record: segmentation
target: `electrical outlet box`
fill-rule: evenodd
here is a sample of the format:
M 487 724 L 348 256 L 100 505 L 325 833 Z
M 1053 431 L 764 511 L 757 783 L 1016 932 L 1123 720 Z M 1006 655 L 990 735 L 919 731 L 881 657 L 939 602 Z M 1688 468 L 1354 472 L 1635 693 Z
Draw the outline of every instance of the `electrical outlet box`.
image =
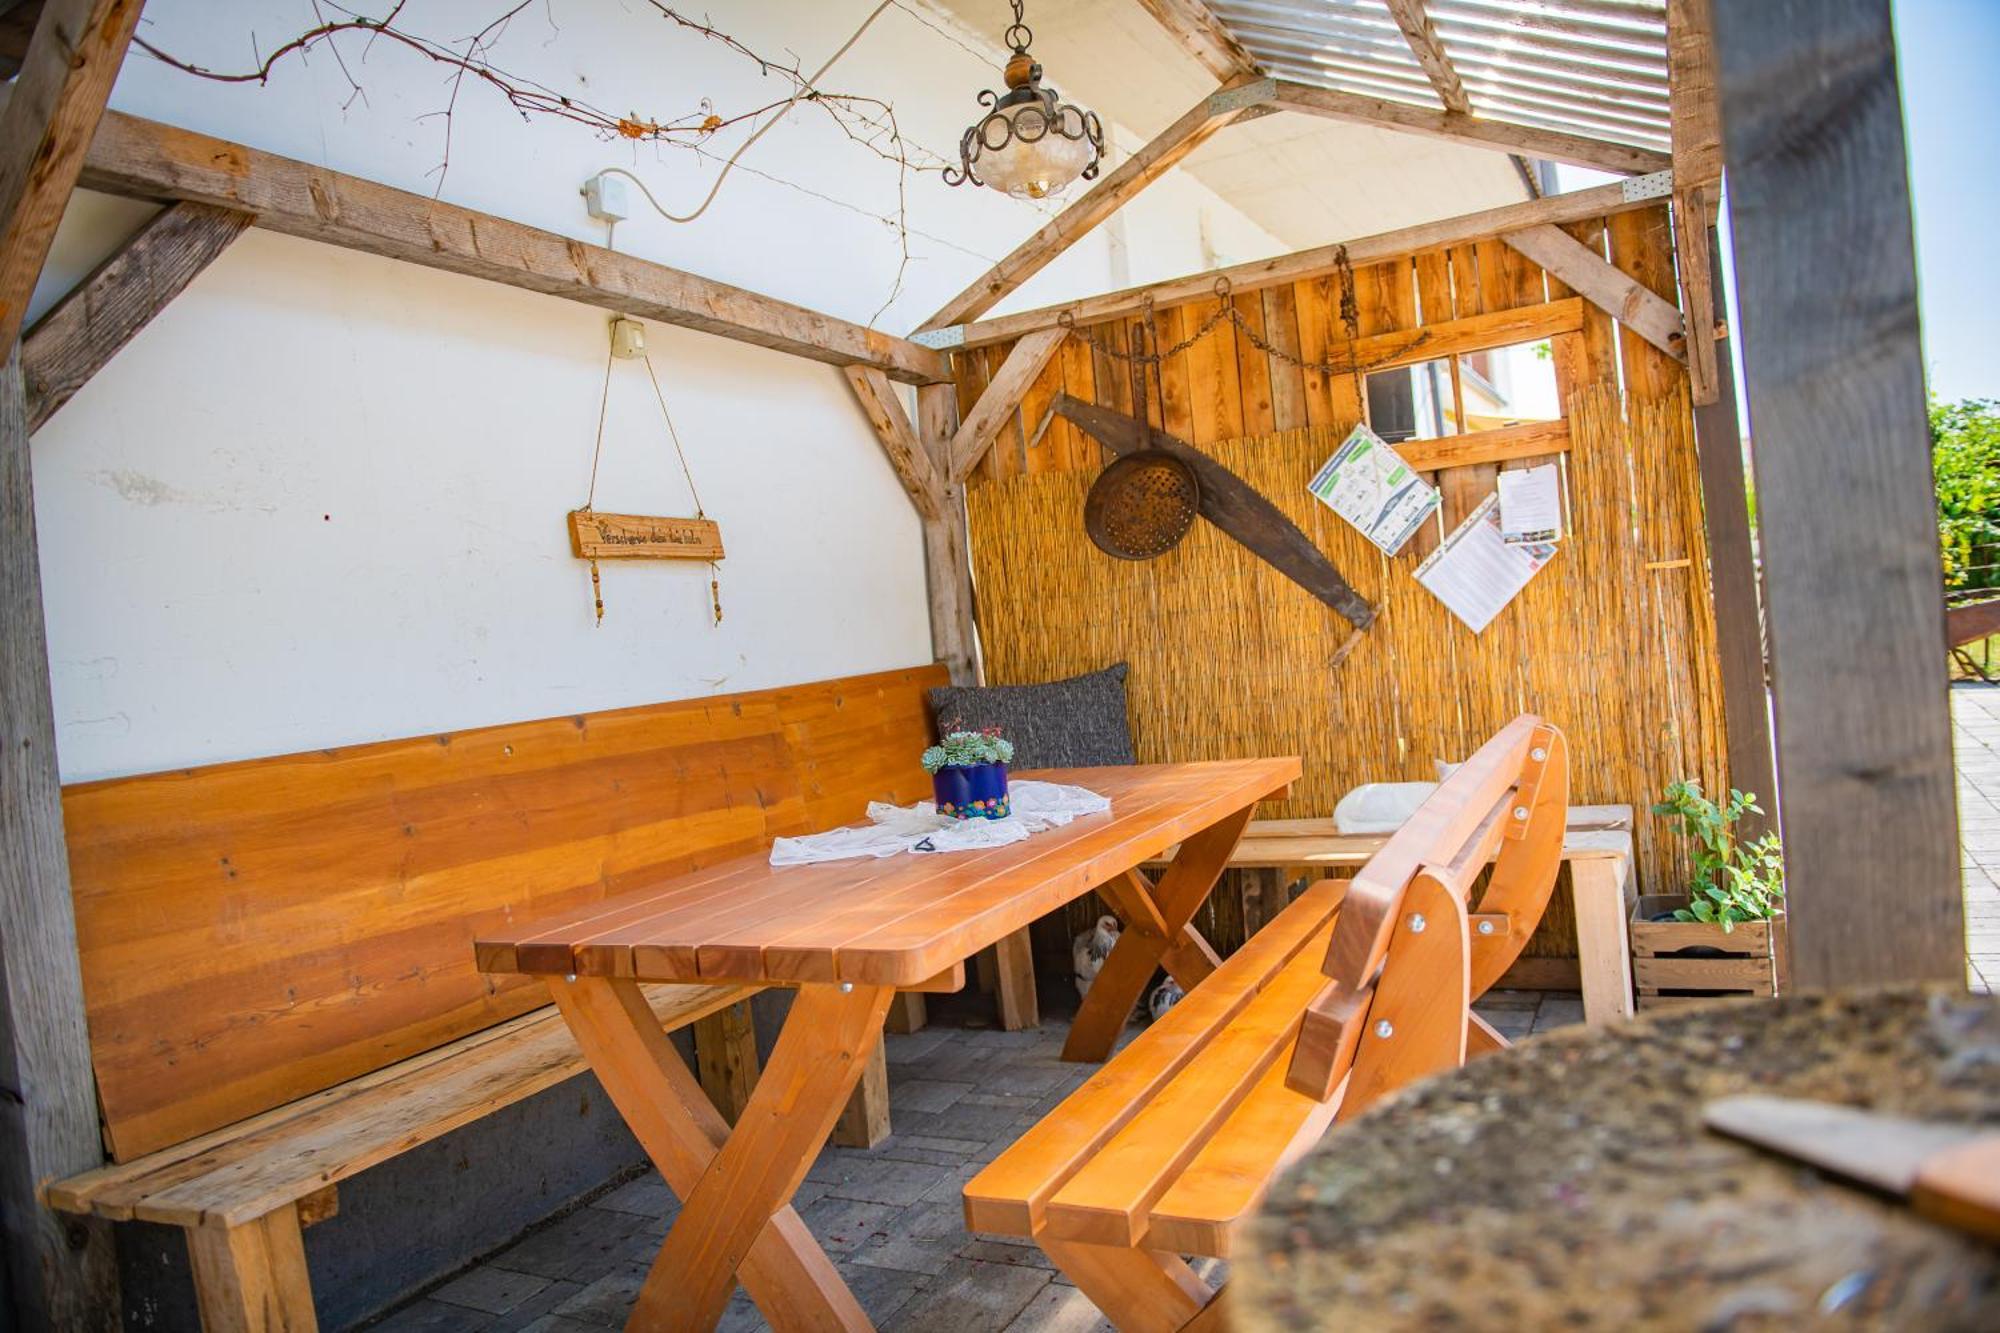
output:
M 644 356 L 646 351 L 644 326 L 638 321 L 622 317 L 613 320 L 611 328 L 613 356 L 622 359 L 636 359 Z
M 593 219 L 613 223 L 627 219 L 631 214 L 628 182 L 622 178 L 601 173 L 587 180 L 582 191 L 585 198 L 587 211 Z

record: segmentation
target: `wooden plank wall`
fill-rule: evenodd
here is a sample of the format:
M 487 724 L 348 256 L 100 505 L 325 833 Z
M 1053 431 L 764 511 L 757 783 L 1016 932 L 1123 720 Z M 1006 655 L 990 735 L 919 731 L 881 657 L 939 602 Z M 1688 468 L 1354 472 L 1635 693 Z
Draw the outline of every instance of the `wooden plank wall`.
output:
M 1326 665 L 1348 626 L 1204 523 L 1167 557 L 1137 565 L 1108 559 L 1091 547 L 1080 523 L 1083 497 L 1100 465 L 1095 444 L 1059 417 L 1033 439 L 1049 402 L 1060 390 L 1127 412 L 1135 400 L 1130 366 L 1070 337 L 974 475 L 968 497 L 982 641 L 991 682 L 1039 681 L 1129 660 L 1135 742 L 1142 761 L 1293 751 L 1306 756 L 1306 778 L 1271 816 L 1326 816 L 1341 793 L 1360 781 L 1431 779 L 1433 759 L 1459 760 L 1518 710 L 1542 711 L 1570 734 L 1578 802 L 1625 802 L 1640 807 L 1640 870 L 1647 889 L 1676 887 L 1686 860 L 1642 810 L 1666 781 L 1688 775 L 1719 786 L 1726 751 L 1685 369 L 1586 302 L 1581 330 L 1554 339 L 1555 370 L 1573 436 L 1565 466 L 1576 531 L 1553 562 L 1483 635 L 1472 636 L 1409 576 L 1436 532 L 1387 560 L 1305 491 L 1305 482 L 1361 414 L 1354 378 L 1306 371 L 1262 352 L 1228 322 L 1165 364 L 1160 393 L 1142 395 L 1148 418 L 1214 454 L 1282 506 L 1383 613 L 1344 665 Z M 1355 270 L 1360 336 L 1421 330 L 1428 323 L 1542 305 L 1574 294 L 1515 251 L 1496 240 L 1417 254 Z M 1233 295 L 1235 306 L 1267 342 L 1315 361 L 1339 356 L 1346 345 L 1337 278 Z M 1671 236 L 1664 206 L 1568 228 L 1664 297 L 1675 299 Z M 1443 524 L 1452 526 L 1493 490 L 1499 468 L 1530 466 L 1534 459 L 1447 469 L 1434 477 L 1444 494 Z M 1009 350 L 1003 345 L 958 353 L 960 400 L 968 406 Z M 1212 299 L 1155 311 L 1163 344 L 1179 342 L 1216 308 Z M 1574 956 L 1573 921 L 1560 901 L 1531 955 Z M 1241 904 L 1220 903 L 1209 921 L 1224 948 L 1240 937 Z M 1137 318 L 1090 329 L 1111 347 L 1131 347 Z
M 920 800 L 930 787 L 917 760 L 931 733 L 924 690 L 947 680 L 939 666 L 76 785 L 63 792 L 92 1056 L 112 1155 L 123 1161 L 394 1062 L 548 1002 L 539 982 L 485 976 L 474 967 L 472 940 L 495 921 L 553 912 L 766 846 L 770 839 L 859 819 L 870 799 Z

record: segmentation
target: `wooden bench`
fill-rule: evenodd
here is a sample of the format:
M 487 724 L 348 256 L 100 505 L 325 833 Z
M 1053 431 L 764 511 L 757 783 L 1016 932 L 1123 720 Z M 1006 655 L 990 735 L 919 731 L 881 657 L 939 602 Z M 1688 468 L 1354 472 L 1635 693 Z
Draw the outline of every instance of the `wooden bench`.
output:
M 204 1326 L 211 1330 L 315 1327 L 300 1228 L 335 1211 L 337 1182 L 583 1071 L 585 1062 L 539 982 L 482 975 L 475 967 L 474 938 L 514 919 L 580 910 L 631 885 L 755 852 L 777 837 L 857 819 L 871 798 L 910 802 L 929 790 L 917 759 L 930 734 L 924 690 L 946 679 L 942 667 L 920 669 L 77 785 L 63 795 L 91 1047 L 110 1165 L 48 1187 L 51 1204 L 64 1210 L 185 1227 Z M 756 1079 L 756 1052 L 740 1007 L 759 985 L 659 985 L 646 994 L 663 1030 L 696 1024 L 704 1071 L 740 1087 L 710 1087 L 725 1108 Z
M 1628 804 L 1574 805 L 1568 809 L 1560 860 L 1570 869 L 1578 945 L 1577 978 L 1587 1022 L 1602 1023 L 1634 1015 L 1629 916 L 1637 898 L 1632 835 L 1633 809 Z M 1387 843 L 1387 834 L 1340 834 L 1331 818 L 1253 820 L 1228 862 L 1243 878 L 1244 928 L 1252 935 L 1284 906 L 1289 875 L 1352 871 L 1364 865 Z M 1540 983 L 1533 979 L 1521 984 L 1537 989 Z M 1566 978 L 1548 989 L 1573 984 Z
M 1228 1256 L 1234 1232 L 1284 1165 L 1336 1122 L 1361 1112 L 1391 1090 L 1507 1043 L 1472 1012 L 1469 1004 L 1504 972 L 1534 931 L 1554 886 L 1564 833 L 1568 767 L 1561 733 L 1532 716 L 1522 716 L 1482 747 L 1352 879 L 1317 882 L 965 1187 L 965 1217 L 970 1230 L 1032 1238 L 1120 1329 L 1155 1331 L 1219 1327 L 1224 1309 L 1183 1256 Z M 1468 893 L 1497 848 L 1493 877 L 1475 910 Z

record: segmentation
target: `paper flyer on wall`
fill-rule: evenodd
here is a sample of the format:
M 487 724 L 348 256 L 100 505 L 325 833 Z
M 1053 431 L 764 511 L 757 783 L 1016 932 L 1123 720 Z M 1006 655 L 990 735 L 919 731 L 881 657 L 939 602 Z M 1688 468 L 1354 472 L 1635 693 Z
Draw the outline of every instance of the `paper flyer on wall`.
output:
M 1440 493 L 1409 468 L 1391 446 L 1364 424 L 1358 425 L 1309 483 L 1309 490 L 1386 553 L 1394 555 L 1439 506 Z
M 1501 472 L 1496 479 L 1502 537 L 1510 545 L 1545 544 L 1559 540 L 1562 532 L 1562 500 L 1559 468 L 1554 463 L 1528 468 Z
M 1470 514 L 1416 570 L 1414 577 L 1474 633 L 1482 632 L 1556 552 L 1555 544 L 1510 545 L 1502 539 L 1497 496 L 1490 496 Z

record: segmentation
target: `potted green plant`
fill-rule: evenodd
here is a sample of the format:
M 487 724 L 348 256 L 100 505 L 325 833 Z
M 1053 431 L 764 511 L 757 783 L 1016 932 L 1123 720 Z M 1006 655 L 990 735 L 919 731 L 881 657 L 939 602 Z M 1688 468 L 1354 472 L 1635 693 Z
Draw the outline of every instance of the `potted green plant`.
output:
M 1014 748 L 997 726 L 971 731 L 953 723 L 940 744 L 929 747 L 922 755 L 923 768 L 932 775 L 937 813 L 950 818 L 1005 818 L 1012 812 L 1007 789 L 1007 765 L 1013 760 Z
M 1772 995 L 1776 992 L 1782 947 L 1784 876 L 1781 838 L 1774 832 L 1746 840 L 1738 828 L 1745 815 L 1764 813 L 1753 794 L 1732 789 L 1720 805 L 1706 797 L 1697 781 L 1682 780 L 1668 785 L 1651 812 L 1670 821 L 1689 841 L 1693 873 L 1686 894 L 1641 896 L 1630 930 L 1639 1008 L 1654 1008 L 1730 995 Z

